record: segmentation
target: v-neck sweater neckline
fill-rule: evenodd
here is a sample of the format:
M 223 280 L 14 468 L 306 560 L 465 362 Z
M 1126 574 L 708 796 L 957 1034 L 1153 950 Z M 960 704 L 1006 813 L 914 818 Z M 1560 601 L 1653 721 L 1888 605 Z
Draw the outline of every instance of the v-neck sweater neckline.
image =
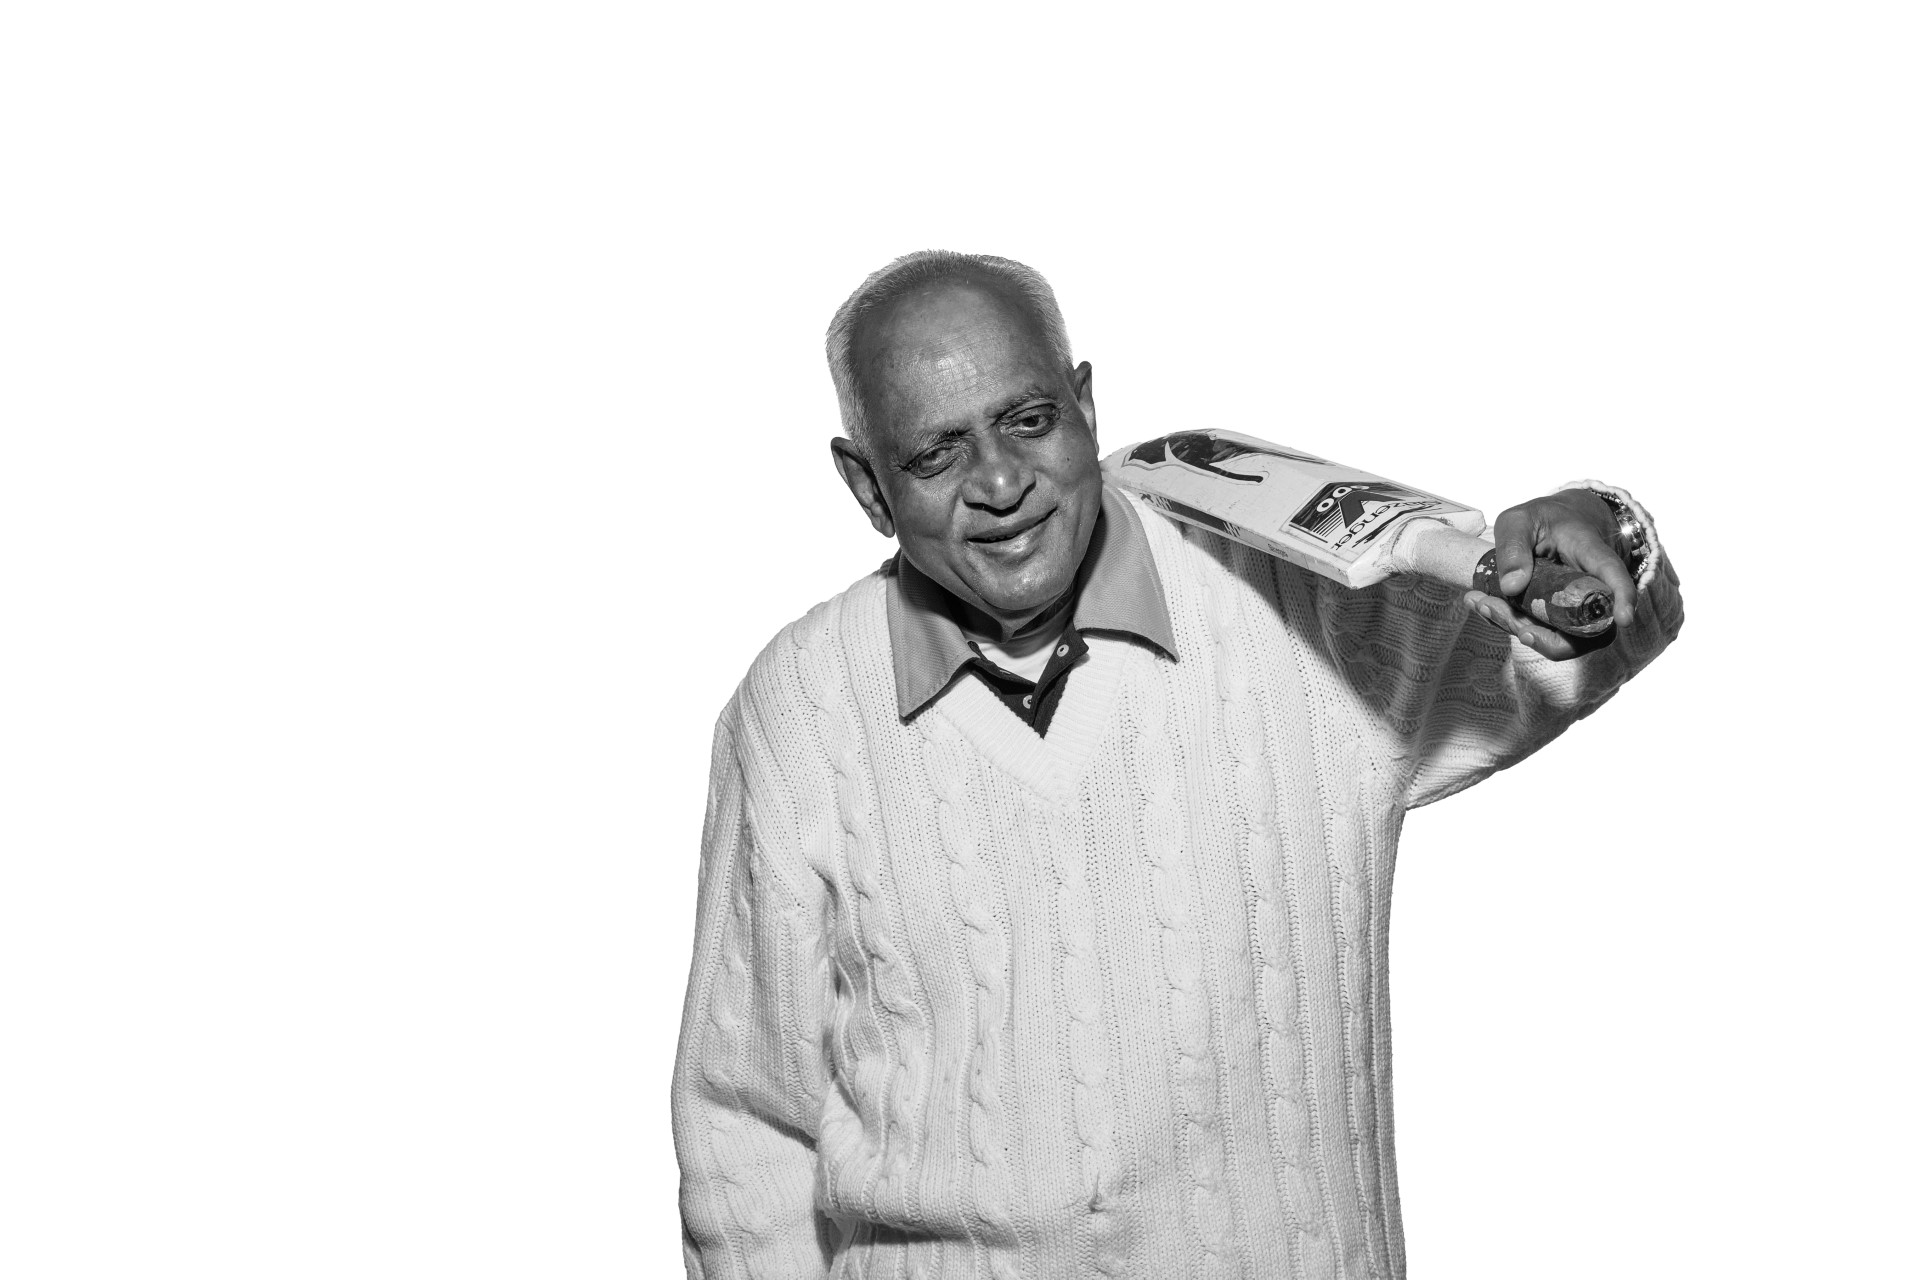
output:
M 985 758 L 1045 801 L 1061 805 L 1072 800 L 1088 762 L 1111 723 L 1122 683 L 1135 662 L 1156 660 L 1150 653 L 1128 640 L 1089 632 L 1084 638 L 1089 654 L 1067 683 L 1044 738 L 1007 709 L 981 681 L 961 679 L 922 715 L 944 715 Z

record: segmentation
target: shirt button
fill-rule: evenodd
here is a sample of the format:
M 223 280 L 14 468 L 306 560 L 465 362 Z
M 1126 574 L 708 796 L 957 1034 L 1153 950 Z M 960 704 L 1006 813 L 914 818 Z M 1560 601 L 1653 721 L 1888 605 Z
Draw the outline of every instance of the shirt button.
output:
M 1061 644 L 1055 649 L 1055 657 L 1063 657 L 1067 655 L 1069 651 L 1069 647 L 1065 644 Z
M 1027 695 L 1022 698 L 1022 704 L 1024 708 L 1031 709 L 1033 704 L 1033 695 Z

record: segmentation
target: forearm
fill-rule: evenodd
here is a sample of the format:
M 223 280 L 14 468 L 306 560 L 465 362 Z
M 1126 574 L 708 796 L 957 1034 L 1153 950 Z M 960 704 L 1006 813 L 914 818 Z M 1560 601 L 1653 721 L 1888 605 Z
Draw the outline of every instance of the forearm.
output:
M 1617 627 L 1611 643 L 1578 657 L 1556 661 L 1473 615 L 1461 616 L 1455 647 L 1440 670 L 1416 746 L 1406 802 L 1411 807 L 1438 800 L 1526 757 L 1601 705 L 1666 649 L 1684 623 L 1684 607 L 1670 555 L 1664 555 L 1639 596 L 1631 622 Z

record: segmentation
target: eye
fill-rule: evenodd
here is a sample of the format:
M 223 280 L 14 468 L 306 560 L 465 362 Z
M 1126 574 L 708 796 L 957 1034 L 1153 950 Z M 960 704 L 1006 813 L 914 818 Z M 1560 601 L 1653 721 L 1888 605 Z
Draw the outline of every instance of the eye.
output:
M 1032 437 L 1044 434 L 1054 426 L 1058 418 L 1058 411 L 1049 404 L 1030 408 L 1020 411 L 1009 420 L 1009 429 L 1020 435 Z
M 905 464 L 904 469 L 918 478 L 928 478 L 946 469 L 958 457 L 959 441 L 944 441 L 917 454 Z

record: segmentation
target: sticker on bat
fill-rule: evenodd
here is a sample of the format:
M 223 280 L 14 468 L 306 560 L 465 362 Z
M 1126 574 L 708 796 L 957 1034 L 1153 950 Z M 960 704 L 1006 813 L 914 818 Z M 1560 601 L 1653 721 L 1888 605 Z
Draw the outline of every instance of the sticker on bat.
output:
M 1414 513 L 1464 510 L 1454 504 L 1425 493 L 1386 481 L 1347 480 L 1326 485 L 1292 517 L 1291 524 L 1302 532 L 1338 551 L 1354 550 L 1369 543 L 1397 519 Z
M 1324 464 L 1325 460 L 1309 454 L 1229 432 L 1207 430 L 1174 433 L 1140 443 L 1127 452 L 1127 464 L 1148 467 L 1182 464 L 1205 473 L 1231 480 L 1258 484 L 1266 479 L 1265 475 L 1229 470 L 1219 464 L 1243 458 L 1265 455 L 1291 461 Z

